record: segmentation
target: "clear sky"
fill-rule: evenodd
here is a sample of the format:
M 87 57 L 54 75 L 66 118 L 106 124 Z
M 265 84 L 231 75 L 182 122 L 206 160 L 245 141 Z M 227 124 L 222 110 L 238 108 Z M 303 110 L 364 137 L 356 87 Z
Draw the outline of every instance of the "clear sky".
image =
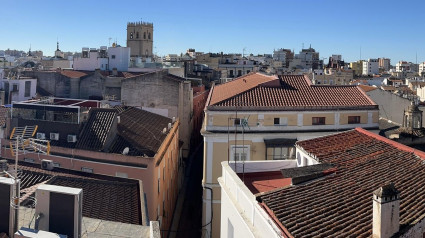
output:
M 1 0 L 0 5 L 0 49 L 13 49 L 28 50 L 30 43 L 33 50 L 43 50 L 45 55 L 53 55 L 58 37 L 60 44 L 60 49 L 64 51 L 81 51 L 82 47 L 97 47 L 109 44 L 109 38 L 117 39 L 119 45 L 126 46 L 126 25 L 128 21 L 146 21 L 154 23 L 154 53 L 161 55 L 184 52 L 189 48 L 194 48 L 198 51 L 209 52 L 241 53 L 246 48 L 245 53 L 261 54 L 270 53 L 276 48 L 286 48 L 293 49 L 298 52 L 304 43 L 305 49 L 310 45 L 320 52 L 320 57 L 328 57 L 332 54 L 341 54 L 346 61 L 354 61 L 360 59 L 360 46 L 363 59 L 383 57 L 390 58 L 393 65 L 400 60 L 416 61 L 416 54 L 419 63 L 425 61 L 425 32 L 423 24 L 425 1 L 382 1 L 372 0 L 362 1 L 292 0 L 259 1 L 247 0 L 213 0 L 207 1 L 195 0 L 191 1 L 179 0 L 162 1 L 158 0 L 117 0 L 113 1 L 105 0 L 98 1 L 90 0 L 40 0 L 36 1 L 22 0 Z

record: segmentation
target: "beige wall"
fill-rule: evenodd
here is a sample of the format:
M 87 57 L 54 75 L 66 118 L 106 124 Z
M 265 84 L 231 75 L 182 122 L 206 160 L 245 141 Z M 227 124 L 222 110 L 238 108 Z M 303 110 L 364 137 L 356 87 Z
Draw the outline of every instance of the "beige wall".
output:
M 236 114 L 223 114 L 221 115 L 211 115 L 213 118 L 213 126 L 228 126 L 228 124 L 231 126 L 233 126 L 233 120 L 229 121 L 229 118 L 236 118 Z M 256 125 L 256 124 L 258 120 L 258 115 L 256 114 L 239 114 L 238 113 L 237 118 L 248 118 L 248 125 Z
M 373 112 L 372 117 L 373 120 L 371 121 L 374 123 L 379 123 L 379 112 Z
M 325 117 L 325 125 L 331 125 L 335 124 L 335 114 L 333 113 L 321 113 L 309 114 L 305 113 L 303 117 L 303 125 L 306 126 L 311 126 L 312 124 L 312 118 L 315 117 Z
M 222 169 L 221 164 L 222 161 L 226 161 L 228 157 L 229 146 L 228 146 L 227 142 L 214 142 L 213 145 L 213 157 L 212 180 L 214 183 L 218 183 L 217 178 L 221 176 Z M 265 160 L 265 152 L 266 148 L 264 142 L 253 142 L 245 140 L 244 144 L 250 146 L 250 153 L 249 158 L 251 161 L 260 160 Z M 229 145 L 235 145 L 235 141 L 233 140 L 229 141 Z M 241 140 L 237 140 L 237 145 L 242 145 L 243 141 Z M 204 176 L 206 171 L 205 168 L 205 162 L 204 165 Z
M 360 116 L 360 123 L 362 124 L 366 124 L 368 121 L 368 113 L 366 112 L 355 112 L 351 113 L 341 113 L 340 116 L 339 124 L 342 125 L 344 125 L 348 124 L 348 117 L 351 116 Z
M 286 117 L 288 120 L 288 126 L 296 126 L 297 124 L 297 114 L 265 114 L 264 117 L 264 126 L 273 126 L 274 124 L 274 118 L 282 118 Z

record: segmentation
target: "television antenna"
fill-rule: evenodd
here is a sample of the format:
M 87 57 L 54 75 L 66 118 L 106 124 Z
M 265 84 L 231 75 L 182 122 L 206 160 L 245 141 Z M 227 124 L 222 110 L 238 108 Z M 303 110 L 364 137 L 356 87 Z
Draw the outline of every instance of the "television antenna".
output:
M 20 191 L 20 186 L 21 182 L 19 178 L 18 169 L 18 163 L 19 155 L 28 152 L 40 153 L 48 155 L 50 154 L 50 142 L 47 140 L 37 139 L 33 138 L 39 126 L 35 125 L 36 126 L 14 127 L 10 136 L 10 149 L 11 153 L 15 158 L 15 165 L 14 172 L 8 175 L 15 181 L 15 191 L 14 195 L 11 200 L 10 205 L 15 211 L 14 224 L 14 232 L 18 230 L 19 215 L 20 203 L 21 196 Z M 30 206 L 34 207 L 36 203 L 35 197 L 34 199 L 29 199 L 32 204 Z

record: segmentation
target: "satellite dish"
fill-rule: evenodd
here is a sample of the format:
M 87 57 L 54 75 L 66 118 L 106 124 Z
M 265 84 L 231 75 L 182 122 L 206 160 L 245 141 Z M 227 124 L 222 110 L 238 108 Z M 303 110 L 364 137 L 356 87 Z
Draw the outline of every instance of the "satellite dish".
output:
M 129 147 L 125 147 L 122 153 L 123 155 L 127 155 L 129 152 Z

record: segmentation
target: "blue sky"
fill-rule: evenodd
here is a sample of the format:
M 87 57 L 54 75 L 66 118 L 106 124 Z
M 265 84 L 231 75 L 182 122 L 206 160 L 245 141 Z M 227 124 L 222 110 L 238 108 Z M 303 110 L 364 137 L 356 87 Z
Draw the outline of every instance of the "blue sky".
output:
M 17 49 L 28 50 L 30 43 L 33 50 L 43 50 L 45 55 L 52 55 L 56 47 L 56 39 L 59 39 L 61 51 L 80 51 L 82 47 L 97 47 L 108 44 L 110 37 L 117 40 L 120 45 L 125 46 L 126 26 L 127 21 L 148 21 L 154 23 L 154 51 L 161 55 L 184 52 L 189 48 L 194 48 L 198 51 L 213 52 L 241 53 L 244 47 L 247 53 L 259 54 L 272 53 L 274 48 L 286 48 L 293 49 L 297 52 L 301 49 L 303 43 L 306 48 L 310 45 L 320 52 L 320 57 L 328 57 L 332 54 L 341 54 L 346 61 L 354 61 L 359 59 L 361 46 L 363 59 L 383 57 L 390 57 L 393 65 L 400 60 L 416 61 L 416 53 L 419 62 L 425 61 L 425 48 L 423 44 L 425 37 L 422 20 L 425 1 L 377 1 L 373 0 L 363 1 L 290 0 L 262 1 L 242 0 L 186 1 L 180 0 L 162 1 L 126 0 L 114 1 L 104 0 L 100 1 L 78 0 L 67 1 L 59 0 L 42 0 L 36 1 L 20 0 L 0 1 L 0 49 Z

